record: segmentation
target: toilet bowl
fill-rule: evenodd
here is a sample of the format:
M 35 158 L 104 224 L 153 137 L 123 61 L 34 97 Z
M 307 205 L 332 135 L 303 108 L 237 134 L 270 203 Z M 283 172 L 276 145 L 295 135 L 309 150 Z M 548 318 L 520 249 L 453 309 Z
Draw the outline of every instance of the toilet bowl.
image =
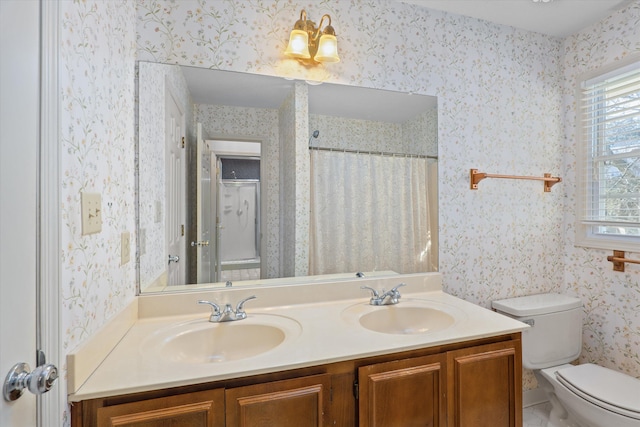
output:
M 640 427 L 640 380 L 610 369 L 593 364 L 573 365 L 567 364 L 561 366 L 542 369 L 536 376 L 544 389 L 548 388 L 542 383 L 547 382 L 550 386 L 551 393 L 557 398 L 557 404 L 561 405 L 561 410 L 551 415 L 551 422 L 548 427 L 602 427 L 606 426 L 625 427 Z
M 529 324 L 532 327 L 522 333 L 523 367 L 533 369 L 540 386 L 545 392 L 552 406 L 548 427 L 640 427 L 640 380 L 616 371 L 593 364 L 573 365 L 568 363 L 578 358 L 581 347 L 582 323 L 581 319 L 582 305 L 579 299 L 557 294 L 540 294 L 492 302 L 496 311 Z

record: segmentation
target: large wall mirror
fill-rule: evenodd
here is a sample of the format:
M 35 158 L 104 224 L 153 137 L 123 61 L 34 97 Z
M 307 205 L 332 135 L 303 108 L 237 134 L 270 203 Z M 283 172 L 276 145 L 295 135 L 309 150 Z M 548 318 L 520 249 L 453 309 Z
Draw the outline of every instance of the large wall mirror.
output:
M 269 76 L 142 62 L 138 63 L 138 228 L 139 292 L 181 291 L 216 286 L 263 285 L 339 278 L 435 271 L 438 265 L 437 156 L 437 101 L 436 97 L 335 84 L 306 82 Z

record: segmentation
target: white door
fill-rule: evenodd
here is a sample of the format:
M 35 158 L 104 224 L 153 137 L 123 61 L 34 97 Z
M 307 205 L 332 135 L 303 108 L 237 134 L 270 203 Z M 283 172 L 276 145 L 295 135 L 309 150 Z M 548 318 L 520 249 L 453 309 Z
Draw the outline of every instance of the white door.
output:
M 165 95 L 165 105 L 166 185 L 166 224 L 168 264 L 168 285 L 182 285 L 187 283 L 186 271 L 186 232 L 185 228 L 186 206 L 186 170 L 185 139 L 185 117 L 171 91 L 166 86 Z
M 219 218 L 217 217 L 218 195 L 218 178 L 220 171 L 218 164 L 218 157 L 213 151 L 209 142 L 207 142 L 209 149 L 209 169 L 211 172 L 210 186 L 208 194 L 208 209 L 209 215 L 206 219 L 209 230 L 208 234 L 210 239 L 209 251 L 210 277 L 210 282 L 216 282 L 220 281 L 218 257 L 218 226 Z
M 221 256 L 222 250 L 221 237 L 223 228 L 222 223 L 223 208 L 222 207 L 224 202 L 223 197 L 224 192 L 222 186 L 222 165 L 220 157 L 214 154 L 216 172 L 215 177 L 215 216 L 216 214 L 215 223 L 215 249 L 214 253 L 215 277 L 215 282 L 222 281 L 222 261 Z
M 197 141 L 196 168 L 197 172 L 196 183 L 197 187 L 196 210 L 197 214 L 196 235 L 196 241 L 192 244 L 196 246 L 197 257 L 197 283 L 207 283 L 215 281 L 212 275 L 213 269 L 212 257 L 213 253 L 212 224 L 211 219 L 214 213 L 212 210 L 212 192 L 215 187 L 215 182 L 212 182 L 212 176 L 215 176 L 212 161 L 212 153 L 207 142 L 203 140 L 202 123 L 197 123 L 197 131 L 196 129 Z
M 27 362 L 31 368 L 36 366 L 36 253 L 37 237 L 36 230 L 38 218 L 36 214 L 37 186 L 37 158 L 39 135 L 39 5 L 38 1 L 0 0 L 0 138 L 0 380 L 3 384 L 7 374 L 16 363 Z M 0 395 L 0 427 L 36 426 L 36 396 L 28 392 L 16 400 L 9 403 Z

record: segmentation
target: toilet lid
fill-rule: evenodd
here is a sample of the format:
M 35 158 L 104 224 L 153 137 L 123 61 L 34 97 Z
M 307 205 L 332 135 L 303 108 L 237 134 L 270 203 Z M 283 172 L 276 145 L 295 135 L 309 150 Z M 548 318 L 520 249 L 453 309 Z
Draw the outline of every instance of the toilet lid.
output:
M 558 370 L 556 373 L 558 380 L 577 394 L 593 403 L 613 412 L 640 420 L 640 380 L 616 371 L 592 364 L 584 364 Z

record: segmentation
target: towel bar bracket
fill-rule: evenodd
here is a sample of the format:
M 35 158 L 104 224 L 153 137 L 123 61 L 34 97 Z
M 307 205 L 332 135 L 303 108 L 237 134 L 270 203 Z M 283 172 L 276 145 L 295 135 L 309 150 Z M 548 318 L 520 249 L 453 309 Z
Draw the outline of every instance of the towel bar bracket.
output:
M 625 270 L 625 263 L 640 264 L 640 260 L 634 259 L 625 258 L 625 251 L 613 250 L 613 256 L 608 256 L 606 261 L 613 262 L 613 271 L 624 272 Z

